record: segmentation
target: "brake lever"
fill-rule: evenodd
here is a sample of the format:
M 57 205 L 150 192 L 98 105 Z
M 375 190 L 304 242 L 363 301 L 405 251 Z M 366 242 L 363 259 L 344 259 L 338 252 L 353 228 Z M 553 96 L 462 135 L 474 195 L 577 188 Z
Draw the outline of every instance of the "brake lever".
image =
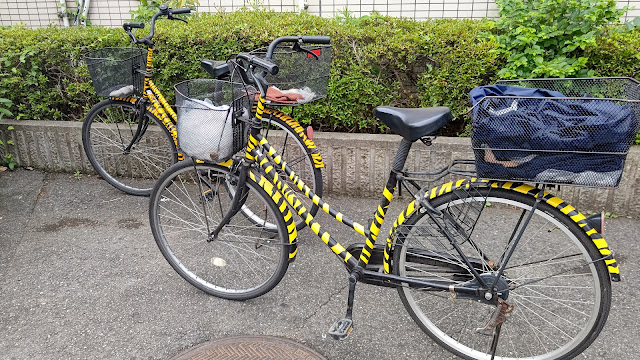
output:
M 123 28 L 125 32 L 130 38 L 133 43 L 137 43 L 137 39 L 135 37 L 132 32 L 132 28 L 127 24 L 123 24 Z
M 308 54 L 308 55 L 312 55 L 317 61 L 319 59 L 318 55 L 311 51 L 302 47 L 301 48 L 300 42 L 295 42 L 292 46 L 292 50 L 300 52 L 304 52 Z
M 185 23 L 188 23 L 188 21 L 183 19 L 179 17 L 175 17 L 172 15 L 168 15 L 168 19 L 171 20 L 177 20 L 181 21 Z

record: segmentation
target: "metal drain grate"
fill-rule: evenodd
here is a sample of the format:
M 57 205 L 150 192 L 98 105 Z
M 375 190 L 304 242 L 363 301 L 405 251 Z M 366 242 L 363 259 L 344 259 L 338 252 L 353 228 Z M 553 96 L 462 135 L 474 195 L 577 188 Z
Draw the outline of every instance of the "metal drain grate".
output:
M 204 343 L 184 351 L 169 360 L 284 360 L 326 360 L 323 356 L 311 349 L 288 339 L 270 336 L 239 336 L 235 337 L 225 338 Z

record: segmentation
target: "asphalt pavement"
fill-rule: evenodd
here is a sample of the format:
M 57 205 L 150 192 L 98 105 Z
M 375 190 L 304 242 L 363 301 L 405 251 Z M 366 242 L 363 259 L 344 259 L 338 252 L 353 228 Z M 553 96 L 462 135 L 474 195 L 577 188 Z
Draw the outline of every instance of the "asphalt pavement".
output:
M 148 223 L 148 198 L 125 195 L 94 176 L 77 176 L 19 169 L 0 173 L 0 359 L 165 359 L 206 341 L 241 335 L 269 335 L 283 337 L 307 346 L 331 360 L 350 359 L 455 359 L 420 331 L 403 308 L 395 290 L 358 284 L 354 311 L 355 329 L 346 341 L 335 341 L 326 335 L 333 321 L 344 316 L 347 296 L 347 277 L 343 266 L 310 230 L 301 231 L 298 257 L 280 284 L 266 295 L 246 302 L 227 301 L 204 294 L 179 277 L 163 258 L 154 241 Z M 613 284 L 613 306 L 605 329 L 581 358 L 588 359 L 640 359 L 640 301 L 638 281 L 640 274 L 640 220 L 620 216 L 606 221 L 606 238 L 617 257 L 623 281 Z M 379 200 L 326 196 L 331 204 L 361 223 L 366 223 Z M 332 234 L 344 245 L 359 241 L 348 228 L 337 224 Z M 399 208 L 393 208 L 389 215 L 392 219 Z M 323 223 L 331 220 L 326 216 L 321 216 Z

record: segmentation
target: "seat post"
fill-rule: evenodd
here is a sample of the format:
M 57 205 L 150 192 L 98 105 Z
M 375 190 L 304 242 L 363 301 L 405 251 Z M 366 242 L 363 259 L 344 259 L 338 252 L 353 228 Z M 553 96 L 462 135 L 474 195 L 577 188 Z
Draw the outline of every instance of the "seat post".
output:
M 406 162 L 408 155 L 410 149 L 413 143 L 404 138 L 403 137 L 399 146 L 395 157 L 393 161 L 391 171 L 394 173 L 402 171 Z

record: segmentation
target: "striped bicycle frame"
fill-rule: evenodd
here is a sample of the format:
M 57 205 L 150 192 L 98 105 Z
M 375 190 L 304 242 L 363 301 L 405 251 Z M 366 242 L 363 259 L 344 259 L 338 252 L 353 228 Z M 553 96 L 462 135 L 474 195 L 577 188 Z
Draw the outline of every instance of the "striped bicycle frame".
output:
M 259 132 L 251 131 L 245 157 L 258 163 L 266 176 L 249 171 L 249 177 L 265 190 L 283 213 L 289 232 L 289 243 L 292 244 L 289 256 L 292 261 L 297 253 L 295 225 L 291 228 L 292 220 L 285 203 L 289 204 L 306 223 L 309 227 L 346 265 L 349 271 L 358 266 L 365 268 L 368 263 L 394 193 L 397 180 L 394 172 L 391 173 L 383 191 L 383 196 L 368 229 L 333 208 L 313 192 L 288 166 L 277 152 Z M 366 241 L 358 260 L 328 233 L 321 226 L 302 204 L 289 186 L 280 180 L 276 166 L 310 199 L 332 217 L 365 237 Z M 546 192 L 540 192 L 541 200 L 558 208 L 581 227 L 584 232 L 590 237 L 603 257 L 613 280 L 619 280 L 620 275 L 617 263 L 604 238 L 587 224 L 585 217 L 560 199 Z M 491 187 L 499 187 L 531 195 L 537 194 L 539 190 L 527 184 L 519 184 L 511 182 L 498 182 L 471 178 L 443 184 L 425 193 L 427 199 L 458 189 L 468 188 L 472 186 Z M 407 283 L 446 290 L 442 285 L 390 275 L 390 262 L 392 239 L 390 234 L 385 247 L 384 258 L 384 275 L 364 270 L 365 274 L 382 280 Z M 391 234 L 420 206 L 413 200 L 394 223 Z M 265 99 L 260 95 L 255 118 L 260 119 L 264 109 Z M 460 292 L 472 291 L 474 289 L 456 288 Z
M 161 120 L 163 125 L 169 132 L 178 150 L 178 136 L 176 126 L 177 120 L 177 115 L 151 78 L 153 52 L 153 48 L 147 48 L 146 70 L 144 80 L 143 97 L 149 100 L 150 104 L 147 105 L 147 110 Z M 263 107 L 263 112 L 267 113 L 279 118 L 290 126 L 303 141 L 308 150 L 317 148 L 313 140 L 307 137 L 302 126 L 291 117 L 278 110 Z M 319 152 L 315 151 L 311 154 L 314 167 L 319 168 L 325 167 L 322 158 Z M 128 97 L 124 98 L 110 98 L 113 100 L 125 101 L 135 104 L 141 99 L 134 97 Z M 184 160 L 184 155 L 178 152 L 177 156 L 179 161 Z M 226 166 L 231 165 L 230 160 L 220 165 Z
M 286 163 L 276 151 L 259 132 L 251 131 L 245 157 L 250 160 L 254 160 L 260 165 L 267 177 L 252 172 L 248 175 L 269 193 L 278 206 L 286 201 L 298 214 L 315 234 L 351 269 L 359 264 L 363 267 L 368 263 L 381 228 L 389 205 L 392 199 L 395 188 L 395 177 L 391 176 L 383 192 L 383 198 L 368 229 L 333 208 L 318 196 L 290 169 Z M 306 196 L 333 218 L 351 228 L 366 238 L 366 244 L 361 253 L 360 258 L 356 260 L 341 244 L 331 237 L 330 233 L 322 229 L 320 225 L 299 200 L 292 189 L 279 179 L 274 164 L 280 168 Z M 260 96 L 257 104 L 256 117 L 259 121 L 265 110 L 264 105 L 266 101 L 264 97 Z M 294 245 L 289 258 L 294 259 L 297 249 Z M 295 239 L 290 231 L 290 243 L 294 243 Z

